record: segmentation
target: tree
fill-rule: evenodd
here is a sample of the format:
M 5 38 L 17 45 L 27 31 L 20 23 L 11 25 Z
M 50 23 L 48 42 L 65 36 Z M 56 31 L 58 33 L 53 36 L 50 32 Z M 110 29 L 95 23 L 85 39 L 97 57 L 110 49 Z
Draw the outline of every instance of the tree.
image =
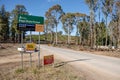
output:
M 115 5 L 114 9 L 112 13 L 112 20 L 110 22 L 109 26 L 108 26 L 110 30 L 110 35 L 111 43 L 111 47 L 112 45 L 115 46 L 117 49 L 119 44 L 120 39 L 119 41 L 120 37 L 120 23 L 119 25 L 120 19 L 120 1 L 116 1 L 114 5 Z
M 54 30 L 53 32 L 54 28 L 55 25 L 53 20 L 54 20 L 50 13 L 47 11 L 45 14 L 46 19 L 47 18 L 45 22 L 45 24 L 47 28 L 46 27 L 47 31 L 51 34 L 51 43 L 53 43 L 54 39 Z
M 61 17 L 64 13 L 60 5 L 56 4 L 58 5 L 55 5 L 50 8 L 49 7 L 48 13 L 50 17 L 51 15 L 50 19 L 51 18 L 53 22 L 56 27 L 56 42 L 55 40 L 57 46 L 57 28 L 59 21 Z
M 116 13 L 117 17 L 116 20 L 117 18 L 117 23 L 118 33 L 118 37 L 117 44 L 118 42 L 117 46 L 117 48 L 119 44 L 120 46 L 120 1 L 118 1 L 114 4 L 116 4 Z
M 16 5 L 15 10 L 14 8 L 11 14 L 12 19 L 11 30 L 11 31 L 15 31 L 13 32 L 12 33 L 12 40 L 15 41 L 15 38 L 18 38 L 19 43 L 21 39 L 20 40 L 21 36 L 21 31 L 17 30 L 18 16 L 20 14 L 28 14 L 28 13 L 24 5 Z M 24 34 L 25 36 L 25 31 Z
M 112 12 L 114 1 L 115 0 L 102 0 L 102 11 L 105 17 L 106 21 L 106 41 L 105 45 L 107 46 L 108 38 L 108 18 L 109 14 L 113 13 Z
M 48 26 L 49 23 L 47 19 L 45 21 L 44 31 L 45 35 L 45 41 L 47 41 L 48 29 L 49 24 Z
M 97 1 L 99 0 L 85 0 L 85 1 L 88 5 L 90 9 L 90 31 L 91 31 L 90 33 L 91 37 L 90 38 L 91 42 L 90 40 L 91 44 L 91 48 L 94 48 L 95 44 L 96 46 L 96 42 L 95 29 L 95 12 L 97 9 L 97 3 L 98 5 Z
M 79 38 L 80 34 L 78 28 L 79 28 L 78 24 L 84 20 L 86 19 L 87 21 L 88 17 L 86 14 L 80 13 L 76 13 L 74 14 L 75 16 L 75 20 L 76 30 L 77 28 L 76 33 L 76 44 L 79 44 Z
M 100 37 L 98 41 L 100 42 L 100 45 L 105 45 L 106 32 L 106 27 L 105 22 L 102 18 L 102 20 L 99 24 L 99 30 L 101 34 L 100 33 Z
M 75 17 L 74 13 L 66 13 L 66 14 L 62 16 L 61 23 L 62 21 L 64 31 L 68 34 L 68 39 L 67 43 L 70 44 L 70 35 L 73 30 L 74 27 L 73 26 L 75 23 Z
M 9 38 L 9 11 L 8 13 L 5 9 L 5 6 L 3 4 L 0 10 L 0 40 L 3 41 L 7 41 Z
M 85 17 L 82 21 L 77 24 L 78 30 L 80 37 L 80 43 L 82 46 L 87 45 L 89 45 L 89 41 L 88 38 L 89 40 L 89 35 L 90 31 L 89 24 L 86 20 Z

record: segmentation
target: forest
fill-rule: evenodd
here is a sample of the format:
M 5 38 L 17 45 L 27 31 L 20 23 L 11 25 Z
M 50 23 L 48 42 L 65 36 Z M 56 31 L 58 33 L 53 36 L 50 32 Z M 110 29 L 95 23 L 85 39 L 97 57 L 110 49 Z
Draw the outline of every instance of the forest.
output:
M 90 12 L 88 16 L 87 14 L 80 12 L 73 13 L 71 12 L 64 12 L 64 10 L 61 5 L 57 4 L 52 6 L 44 13 L 45 17 L 44 26 L 44 31 L 42 35 L 45 38 L 41 39 L 45 41 L 49 41 L 51 44 L 55 44 L 56 45 L 60 43 L 70 44 L 73 43 L 76 45 L 84 46 L 88 46 L 91 48 L 95 48 L 99 46 L 109 46 L 110 48 L 114 45 L 116 49 L 119 48 L 120 44 L 120 0 L 84 0 L 89 8 Z M 18 16 L 20 14 L 25 14 L 29 15 L 29 13 L 24 5 L 16 5 L 14 9 L 10 12 L 6 11 L 5 6 L 3 5 L 1 6 L 0 7 L 0 43 L 5 42 L 3 43 L 11 42 L 16 43 L 20 43 L 21 39 L 21 31 L 17 30 Z M 60 27 L 62 27 L 62 31 L 58 31 L 58 25 L 60 25 L 58 24 L 62 23 L 62 26 L 59 26 Z M 73 29 L 76 28 L 76 34 L 75 36 L 71 35 L 73 33 Z M 26 32 L 24 32 L 24 39 L 25 39 L 29 36 L 25 36 Z M 99 17 L 98 21 L 97 19 L 96 21 L 96 17 Z M 63 34 L 61 33 L 65 32 L 65 34 Z M 36 40 L 38 40 L 37 38 L 36 36 Z M 101 16 L 103 15 L 104 17 Z

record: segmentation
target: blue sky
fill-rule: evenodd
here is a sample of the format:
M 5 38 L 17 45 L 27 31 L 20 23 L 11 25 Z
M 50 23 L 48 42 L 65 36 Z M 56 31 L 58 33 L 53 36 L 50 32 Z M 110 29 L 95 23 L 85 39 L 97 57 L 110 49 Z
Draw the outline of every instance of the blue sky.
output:
M 84 0 L 0 0 L 0 6 L 4 4 L 6 8 L 7 11 L 13 11 L 11 10 L 15 8 L 15 5 L 20 4 L 24 5 L 29 13 L 33 15 L 40 16 L 44 16 L 45 12 L 51 7 L 56 4 L 60 4 L 65 12 L 80 12 L 84 13 L 89 14 L 89 10 L 87 6 L 87 4 L 86 6 Z
M 56 4 L 57 4 L 61 5 L 63 10 L 64 10 L 65 13 L 70 12 L 74 12 L 72 13 L 77 12 L 84 13 L 88 15 L 89 15 L 89 9 L 87 5 L 86 5 L 84 0 L 0 0 L 0 8 L 4 3 L 6 11 L 10 11 L 11 12 L 15 7 L 15 5 L 20 4 L 24 5 L 29 13 L 29 14 L 37 16 L 43 16 L 44 18 L 45 13 L 48 9 Z M 61 30 L 61 26 L 63 25 L 59 24 L 58 29 Z M 75 30 L 74 28 L 73 34 L 75 34 Z

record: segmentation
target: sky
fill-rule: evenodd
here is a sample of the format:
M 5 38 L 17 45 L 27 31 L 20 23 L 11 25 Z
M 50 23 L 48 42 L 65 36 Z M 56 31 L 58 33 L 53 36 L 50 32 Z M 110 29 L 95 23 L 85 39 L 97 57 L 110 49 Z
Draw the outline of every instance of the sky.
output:
M 70 12 L 72 13 L 77 12 L 84 13 L 88 15 L 89 15 L 89 9 L 84 0 L 0 0 L 0 7 L 3 5 L 5 5 L 6 12 L 7 11 L 11 12 L 15 7 L 17 4 L 24 5 L 31 16 L 32 15 L 37 16 L 41 16 L 45 17 L 45 12 L 51 7 L 57 4 L 61 5 L 62 8 L 65 13 Z M 58 30 L 61 31 L 62 29 L 62 24 L 59 24 L 58 26 Z M 75 33 L 75 28 L 73 31 L 73 36 Z

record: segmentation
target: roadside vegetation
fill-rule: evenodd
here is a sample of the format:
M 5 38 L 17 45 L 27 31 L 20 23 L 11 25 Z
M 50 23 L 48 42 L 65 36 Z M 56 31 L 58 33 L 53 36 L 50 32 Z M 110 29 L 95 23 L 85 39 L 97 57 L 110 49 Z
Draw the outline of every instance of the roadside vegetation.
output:
M 49 46 L 51 46 L 65 48 L 81 51 L 87 51 L 94 54 L 98 54 L 117 57 L 120 58 L 120 0 L 84 0 L 87 6 L 89 7 L 90 13 L 88 14 L 83 13 L 79 11 L 74 13 L 70 12 L 64 12 L 64 8 L 61 5 L 57 4 L 50 7 L 44 14 L 45 15 L 44 20 L 45 18 L 44 25 L 44 31 L 41 35 L 41 44 L 46 44 Z M 66 64 L 61 66 L 55 67 L 50 66 L 42 67 L 39 70 L 35 65 L 31 68 L 26 65 L 25 64 L 24 69 L 20 69 L 20 62 L 9 62 L 11 63 L 0 64 L 0 80 L 85 80 L 85 76 L 83 76 L 80 72 L 80 76 L 71 66 Z M 0 58 L 4 59 L 9 56 L 18 54 L 16 43 L 18 46 L 21 41 L 21 32 L 17 28 L 18 19 L 18 15 L 21 14 L 29 15 L 29 13 L 24 5 L 19 4 L 15 6 L 11 12 L 6 11 L 6 9 L 5 5 L 0 6 Z M 23 36 L 24 43 L 29 42 L 30 38 L 29 39 L 30 35 L 26 35 L 27 31 L 24 31 Z M 32 35 L 32 42 L 38 43 L 38 36 L 40 35 Z M 58 28 L 62 28 L 61 32 Z M 30 62 L 23 62 L 28 64 Z M 75 35 L 71 34 L 75 33 Z M 56 62 L 59 63 L 60 61 Z M 59 25 L 62 24 L 61 26 Z
M 80 72 L 77 72 L 71 65 L 67 64 L 65 64 L 59 60 L 55 60 L 55 62 L 54 66 L 52 65 L 43 66 L 42 63 L 40 68 L 38 68 L 36 63 L 37 61 L 38 60 L 33 60 L 32 63 L 32 67 L 30 67 L 29 62 L 29 57 L 27 61 L 24 61 L 24 66 L 22 70 L 21 66 L 20 57 L 14 57 L 14 59 L 10 57 L 17 55 L 20 56 L 19 52 L 16 50 L 19 45 L 20 44 L 14 44 L 16 45 L 11 44 L 7 45 L 9 44 L 3 44 L 1 45 L 5 47 L 1 49 L 0 50 L 0 58 L 2 61 L 0 61 L 0 80 L 85 80 L 85 76 Z M 24 54 L 24 59 L 28 58 L 27 57 Z M 12 59 L 11 63 L 10 61 L 9 63 L 9 59 Z M 42 59 L 41 57 L 41 61 L 43 61 Z M 29 56 L 27 53 L 26 55 Z M 33 57 L 35 58 L 38 56 Z M 8 57 L 8 61 L 7 59 Z M 3 63 L 1 62 L 3 61 Z M 4 62 L 5 61 L 7 62 Z
M 90 10 L 90 14 L 88 15 L 79 11 L 74 13 L 68 12 L 64 12 L 64 10 L 61 5 L 57 4 L 52 6 L 46 11 L 45 16 L 44 32 L 42 35 L 46 36 L 44 38 L 44 40 L 43 37 L 41 39 L 45 41 L 50 43 L 51 44 L 58 45 L 61 41 L 61 43 L 69 45 L 74 43 L 74 45 L 78 46 L 82 46 L 82 47 L 86 46 L 92 49 L 98 50 L 98 48 L 102 48 L 103 49 L 108 50 L 112 49 L 119 50 L 120 40 L 120 17 L 120 1 L 118 0 L 84 0 L 88 6 Z M 6 6 L 2 5 L 0 11 L 0 42 L 7 42 L 20 43 L 21 41 L 21 31 L 17 30 L 18 16 L 18 14 L 24 14 L 29 15 L 29 13 L 24 5 L 16 5 L 11 12 L 6 11 L 5 7 Z M 25 37 L 26 32 L 25 30 L 23 37 L 24 35 L 24 40 L 26 40 L 26 35 Z M 58 31 L 59 27 L 60 27 L 64 30 Z M 75 32 L 73 32 L 77 34 L 73 35 L 72 34 L 74 29 Z M 62 26 L 58 26 L 61 22 Z M 98 20 L 97 21 L 97 16 L 100 19 Z M 36 39 L 35 41 L 39 40 L 36 38 L 35 38 Z
M 24 69 L 19 68 L 20 65 L 19 64 L 21 63 L 12 63 L 14 64 L 9 64 L 9 67 L 6 67 L 6 70 L 5 68 L 0 70 L 0 80 L 85 80 L 85 79 L 82 74 L 79 73 L 79 74 L 72 69 L 73 68 L 67 65 L 62 66 L 54 68 L 55 67 L 50 66 L 42 67 L 39 69 L 35 66 L 31 68 L 26 66 L 25 68 L 24 66 Z M 7 64 L 5 65 L 1 65 L 3 66 L 7 66 Z M 16 64 L 19 66 L 15 66 Z M 12 65 L 14 65 L 14 66 L 13 68 Z
M 46 68 L 42 67 L 39 69 L 36 67 L 31 67 L 33 68 L 27 67 L 26 67 L 23 69 L 18 68 L 14 68 L 14 70 L 11 68 L 6 74 L 6 71 L 0 71 L 0 78 L 1 76 L 0 80 L 85 80 L 81 74 L 79 74 L 79 75 L 72 70 L 71 71 L 72 67 L 71 68 L 67 66 L 66 67 L 62 67 L 54 68 L 51 66 L 47 66 L 45 67 Z

